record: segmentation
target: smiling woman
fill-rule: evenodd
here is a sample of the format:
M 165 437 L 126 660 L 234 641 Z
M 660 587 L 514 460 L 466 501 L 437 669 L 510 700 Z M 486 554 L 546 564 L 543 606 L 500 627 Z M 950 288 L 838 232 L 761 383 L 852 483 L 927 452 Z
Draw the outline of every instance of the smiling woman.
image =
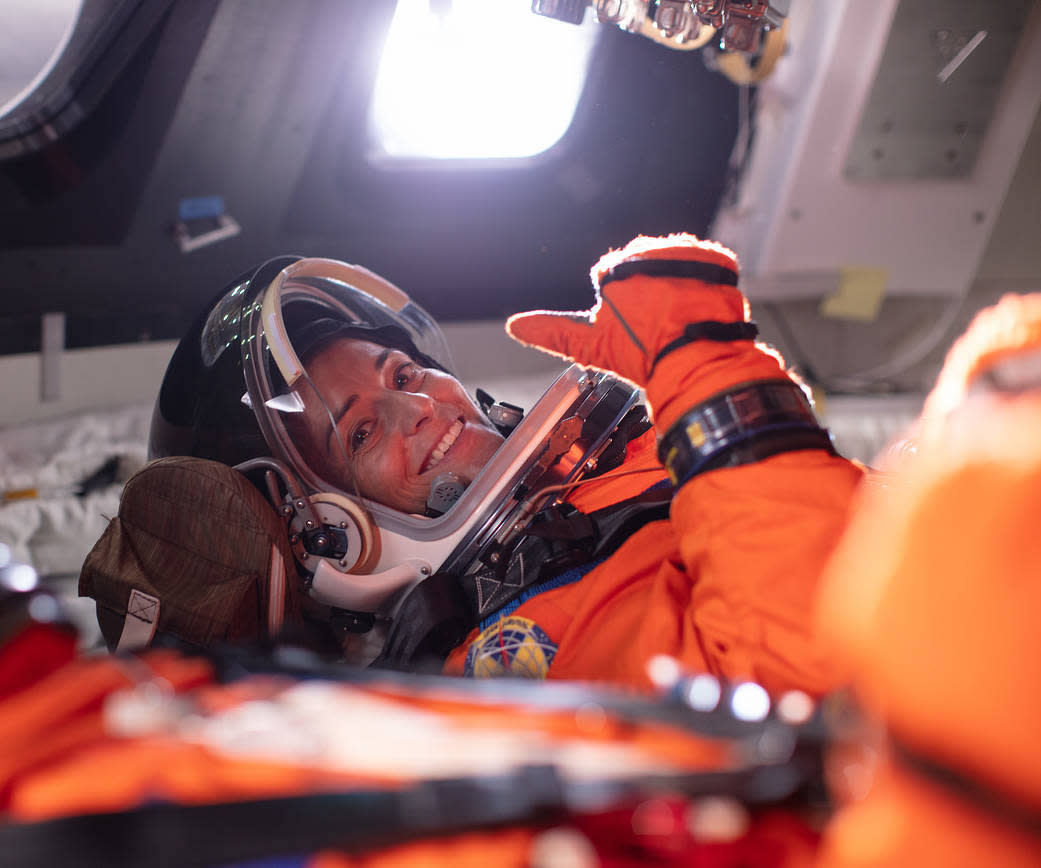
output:
M 424 366 L 401 349 L 344 336 L 342 331 L 331 331 L 300 356 L 308 374 L 303 410 L 289 425 L 305 458 L 340 487 L 407 513 L 423 514 L 434 480 L 443 474 L 452 473 L 464 487 L 470 484 L 505 439 L 468 396 L 460 382 L 440 369 Z
M 598 296 L 592 311 L 518 313 L 506 325 L 514 339 L 576 361 L 525 414 L 480 393 L 474 403 L 453 376 L 441 329 L 404 291 L 364 268 L 329 259 L 277 258 L 231 283 L 199 317 L 176 351 L 160 394 L 152 430 L 156 472 L 189 467 L 196 476 L 228 479 L 230 469 L 197 459 L 213 458 L 249 476 L 275 509 L 261 512 L 286 528 L 286 536 L 266 537 L 272 565 L 257 597 L 288 587 L 324 626 L 345 621 L 347 660 L 408 669 L 435 667 L 453 674 L 607 679 L 647 687 L 649 660 L 666 653 L 687 667 L 761 681 L 765 688 L 818 691 L 830 685 L 831 672 L 803 627 L 820 562 L 842 522 L 860 471 L 835 455 L 802 390 L 784 371 L 777 357 L 756 345 L 732 251 L 710 241 L 680 235 L 640 239 L 603 257 L 593 273 Z M 141 526 L 142 516 L 123 512 L 102 549 L 118 556 L 147 547 L 122 538 Z M 251 521 L 226 511 L 197 522 L 204 546 Z M 194 566 L 173 571 L 172 592 L 190 600 L 189 627 L 214 590 L 184 593 L 184 577 Z M 228 503 L 224 492 L 199 495 L 193 481 L 189 517 Z M 162 608 L 164 592 L 149 581 L 134 597 Z M 235 574 L 256 583 L 256 562 Z M 441 498 L 448 478 L 459 490 Z M 652 426 L 641 393 L 655 409 Z M 196 535 L 178 550 L 200 546 Z
M 404 593 L 434 576 L 476 574 L 485 555 L 496 562 L 532 519 L 559 490 L 621 464 L 630 438 L 646 434 L 648 425 L 635 388 L 604 373 L 568 369 L 526 416 L 519 407 L 496 403 L 478 389 L 476 403 L 452 374 L 453 363 L 440 327 L 399 288 L 365 268 L 333 260 L 279 257 L 235 279 L 211 301 L 179 343 L 160 388 L 150 436 L 150 457 L 177 464 L 189 456 L 199 476 L 219 475 L 213 461 L 243 471 L 288 525 L 287 537 L 309 597 L 320 604 L 350 611 L 360 625 L 388 619 Z M 501 598 L 481 590 L 479 608 Z M 633 487 L 649 485 L 646 476 Z

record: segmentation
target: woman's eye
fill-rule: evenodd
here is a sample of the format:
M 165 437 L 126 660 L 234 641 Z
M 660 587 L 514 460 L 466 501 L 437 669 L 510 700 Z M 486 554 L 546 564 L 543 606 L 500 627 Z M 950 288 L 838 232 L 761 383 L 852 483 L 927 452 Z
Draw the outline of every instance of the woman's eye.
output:
M 368 429 L 363 427 L 360 427 L 354 431 L 351 437 L 351 448 L 352 452 L 357 452 L 364 444 L 370 433 Z
M 410 362 L 397 369 L 394 380 L 395 386 L 399 389 L 404 389 L 419 379 L 421 375 L 421 371 L 418 366 Z

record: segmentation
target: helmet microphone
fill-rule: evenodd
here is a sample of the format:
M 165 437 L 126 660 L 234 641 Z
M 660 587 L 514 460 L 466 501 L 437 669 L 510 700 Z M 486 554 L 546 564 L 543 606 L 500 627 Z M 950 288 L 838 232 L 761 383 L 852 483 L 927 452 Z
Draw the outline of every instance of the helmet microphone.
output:
M 447 472 L 439 475 L 433 481 L 426 504 L 427 509 L 435 515 L 440 515 L 448 511 L 463 493 L 465 486 L 460 477 L 456 473 Z

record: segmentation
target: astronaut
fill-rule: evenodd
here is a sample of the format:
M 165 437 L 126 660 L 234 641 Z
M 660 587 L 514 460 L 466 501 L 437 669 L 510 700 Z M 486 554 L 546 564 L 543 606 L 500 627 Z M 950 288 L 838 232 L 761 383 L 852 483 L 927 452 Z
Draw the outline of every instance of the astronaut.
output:
M 1006 294 L 997 303 L 979 311 L 966 330 L 951 347 L 936 383 L 925 400 L 921 414 L 904 441 L 914 451 L 927 451 L 935 444 L 956 437 L 978 438 L 980 432 L 975 430 L 974 421 L 997 412 L 1013 411 L 1017 405 L 1032 402 L 1041 383 L 1041 294 Z
M 886 485 L 864 486 L 850 526 L 825 573 L 818 616 L 823 636 L 852 687 L 865 720 L 834 755 L 835 778 L 846 803 L 828 830 L 820 864 L 832 868 L 899 866 L 1041 865 L 1038 731 L 1041 714 L 1036 685 L 1040 675 L 1036 619 L 1041 593 L 1036 577 L 1041 558 L 1035 521 L 1041 499 L 1041 452 L 1036 434 L 1041 421 L 1041 295 L 1010 295 L 979 313 L 951 349 L 905 448 L 888 456 Z
M 714 242 L 678 235 L 639 239 L 602 257 L 591 272 L 597 302 L 588 312 L 529 312 L 511 317 L 506 329 L 517 340 L 576 362 L 525 415 L 482 394 L 474 403 L 450 373 L 450 357 L 437 325 L 401 290 L 366 269 L 331 260 L 282 258 L 240 278 L 206 310 L 175 352 L 158 401 L 151 439 L 152 456 L 193 455 L 235 466 L 257 479 L 286 520 L 303 587 L 311 599 L 352 617 L 357 630 L 380 636 L 378 665 L 480 676 L 504 674 L 649 685 L 649 662 L 665 654 L 683 667 L 733 680 L 754 679 L 772 691 L 798 688 L 819 694 L 835 685 L 832 666 L 815 642 L 810 615 L 820 570 L 840 533 L 861 470 L 835 453 L 802 388 L 770 349 L 756 342 L 733 253 Z

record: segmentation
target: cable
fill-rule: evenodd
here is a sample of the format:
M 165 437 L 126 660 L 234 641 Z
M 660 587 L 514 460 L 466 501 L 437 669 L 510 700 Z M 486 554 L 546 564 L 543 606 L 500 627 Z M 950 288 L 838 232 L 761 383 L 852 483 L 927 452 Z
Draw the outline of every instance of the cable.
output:
M 901 355 L 889 358 L 886 362 L 858 373 L 842 375 L 829 381 L 827 387 L 842 390 L 859 391 L 886 381 L 889 378 L 900 375 L 921 362 L 943 342 L 964 308 L 967 298 L 967 292 L 949 304 L 943 315 L 925 335 L 913 344 Z

